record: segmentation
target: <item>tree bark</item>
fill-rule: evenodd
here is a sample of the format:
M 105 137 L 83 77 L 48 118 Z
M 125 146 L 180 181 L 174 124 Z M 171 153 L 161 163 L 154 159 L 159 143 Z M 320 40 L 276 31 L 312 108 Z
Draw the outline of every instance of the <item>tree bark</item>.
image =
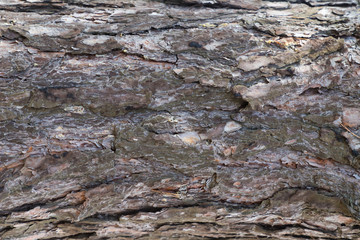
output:
M 360 23 L 358 1 L 352 0 L 337 1 L 183 0 L 159 1 L 135 0 L 0 0 L 0 188 L 0 239 L 218 239 L 355 239 L 360 238 L 360 175 L 359 171 L 360 127 L 360 56 L 359 37 Z

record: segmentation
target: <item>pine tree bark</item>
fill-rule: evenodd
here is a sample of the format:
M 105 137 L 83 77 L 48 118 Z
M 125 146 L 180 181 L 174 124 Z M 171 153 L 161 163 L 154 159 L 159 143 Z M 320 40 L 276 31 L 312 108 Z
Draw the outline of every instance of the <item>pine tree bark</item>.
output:
M 0 239 L 212 239 L 216 238 L 231 239 L 360 239 L 360 176 L 359 172 L 360 126 L 360 105 L 359 90 L 360 62 L 358 2 L 354 0 L 336 1 L 297 1 L 173 0 L 169 1 L 133 0 L 0 0 L 0 192 Z

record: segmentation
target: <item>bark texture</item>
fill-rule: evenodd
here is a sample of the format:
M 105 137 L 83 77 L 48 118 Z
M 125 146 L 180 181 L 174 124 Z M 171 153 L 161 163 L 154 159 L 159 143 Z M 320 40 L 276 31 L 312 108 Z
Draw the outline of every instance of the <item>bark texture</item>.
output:
M 288 1 L 202 0 L 0 0 L 0 239 L 7 239 L 231 239 L 356 239 L 360 238 L 360 31 L 359 1 L 295 0 Z

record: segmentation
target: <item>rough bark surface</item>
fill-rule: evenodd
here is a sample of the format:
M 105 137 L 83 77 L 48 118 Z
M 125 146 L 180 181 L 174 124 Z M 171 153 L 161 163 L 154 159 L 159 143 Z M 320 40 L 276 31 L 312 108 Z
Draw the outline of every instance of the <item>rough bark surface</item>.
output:
M 287 1 L 235 0 L 120 0 L 0 0 L 0 239 L 7 239 L 222 239 L 360 239 L 360 41 L 360 15 L 358 1 L 296 0 Z

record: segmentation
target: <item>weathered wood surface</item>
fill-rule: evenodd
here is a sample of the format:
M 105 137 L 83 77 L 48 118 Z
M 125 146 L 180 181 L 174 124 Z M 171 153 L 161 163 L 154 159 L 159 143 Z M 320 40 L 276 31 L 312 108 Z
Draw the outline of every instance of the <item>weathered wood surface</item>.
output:
M 270 238 L 277 239 L 360 239 L 360 156 L 360 95 L 360 14 L 357 1 L 298 1 L 174 0 L 170 1 L 96 0 L 0 0 L 0 215 L 0 239 L 158 239 L 162 238 L 201 239 L 211 238 L 240 239 Z M 218 179 L 204 189 L 204 182 L 217 172 Z

